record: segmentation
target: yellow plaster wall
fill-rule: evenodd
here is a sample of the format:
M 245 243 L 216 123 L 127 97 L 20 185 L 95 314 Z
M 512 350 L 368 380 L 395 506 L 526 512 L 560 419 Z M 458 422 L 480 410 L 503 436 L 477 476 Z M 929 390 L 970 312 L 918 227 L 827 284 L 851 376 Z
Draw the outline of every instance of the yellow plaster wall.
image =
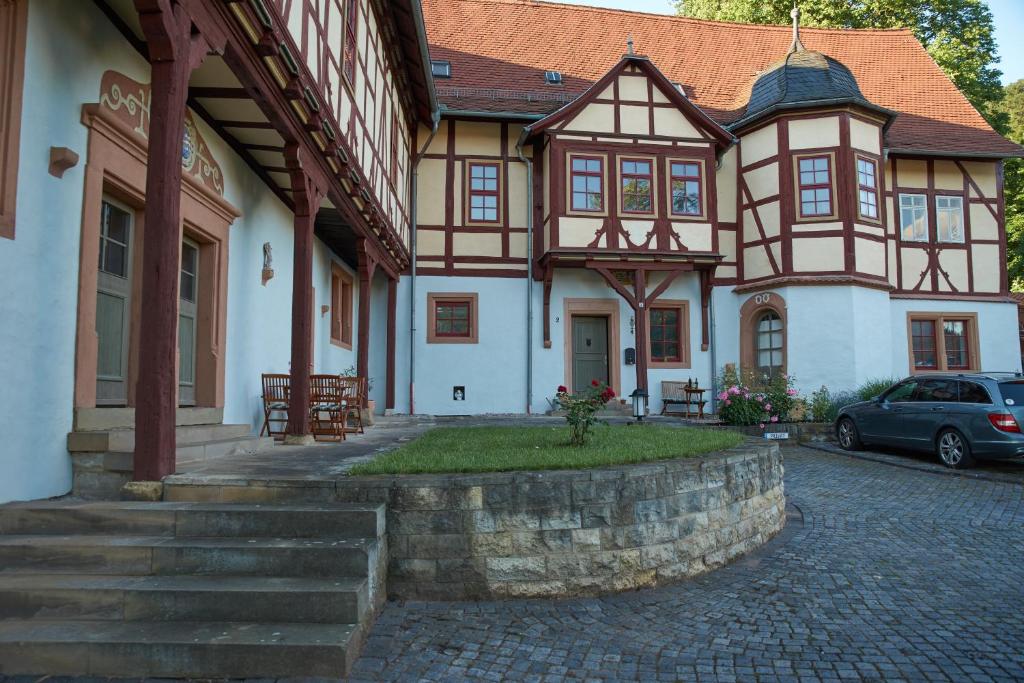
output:
M 595 235 L 602 225 L 602 219 L 595 218 L 568 216 L 561 216 L 559 220 L 558 240 L 559 246 L 586 246 L 594 240 Z
M 419 230 L 417 233 L 417 254 L 423 256 L 443 256 L 445 248 L 445 235 L 444 231 L 438 230 Z
M 443 225 L 445 218 L 444 206 L 445 202 L 445 159 L 421 159 L 418 174 L 417 220 L 419 225 Z
M 731 279 L 737 277 L 737 270 L 736 266 L 730 265 L 718 265 L 714 272 L 714 278 Z
M 893 287 L 897 287 L 897 279 L 898 273 L 895 266 L 896 262 L 897 243 L 893 240 L 887 240 L 887 250 L 890 267 L 888 269 L 888 278 L 889 282 Z
M 900 253 L 901 274 L 904 289 L 911 289 L 915 287 L 920 277 L 921 272 L 925 270 L 928 266 L 928 255 L 926 250 L 917 248 L 902 247 Z M 931 291 L 931 281 L 930 276 L 926 275 L 922 284 L 922 289 Z
M 453 254 L 456 258 L 460 256 L 493 256 L 500 257 L 502 253 L 501 246 L 502 242 L 501 235 L 497 233 L 454 233 L 453 238 Z
M 789 129 L 788 133 L 790 150 L 822 147 L 839 146 L 839 119 L 835 116 L 792 120 L 788 122 Z
M 650 127 L 650 108 L 647 106 L 625 105 L 620 105 L 620 127 L 622 132 L 631 134 L 646 135 L 652 134 Z
M 844 245 L 842 237 L 793 237 L 792 244 L 793 271 L 799 272 L 822 271 L 842 271 L 844 267 Z
M 745 248 L 743 254 L 743 267 L 744 271 L 743 275 L 745 279 L 751 279 L 770 276 L 774 274 L 768 257 L 768 253 L 763 246 L 750 247 Z
M 614 132 L 614 106 L 609 104 L 591 103 L 585 107 L 565 126 L 564 130 L 576 130 L 592 132 L 601 132 L 610 133 Z
M 976 292 L 998 293 L 1000 287 L 1000 276 L 999 249 L 998 245 L 972 245 L 972 253 L 974 288 Z
M 457 159 L 454 163 L 453 177 L 454 181 L 453 195 L 454 197 L 454 204 L 453 225 L 463 225 L 462 215 L 463 211 L 463 186 L 464 181 L 463 170 L 463 162 Z
M 526 233 L 509 233 L 509 256 L 515 258 L 526 258 L 527 254 L 527 237 Z
M 850 129 L 851 147 L 875 154 L 881 155 L 879 130 L 880 126 L 851 117 L 850 122 Z
M 742 162 L 745 166 L 778 154 L 778 132 L 776 123 L 773 123 L 742 137 L 740 144 L 742 155 Z
M 858 272 L 881 276 L 886 276 L 886 247 L 884 243 L 871 240 L 855 238 L 854 244 L 855 250 L 855 268 Z
M 728 150 L 722 158 L 720 167 L 716 169 L 717 206 L 719 221 L 730 222 L 736 221 L 737 181 L 737 166 L 738 150 L 734 147 Z
M 811 223 L 794 223 L 791 227 L 792 232 L 797 233 L 803 232 L 807 233 L 811 233 L 829 230 L 840 230 L 844 227 L 842 222 L 834 221 L 833 222 Z
M 897 182 L 901 188 L 927 188 L 927 166 L 926 162 L 922 160 L 904 159 L 896 159 Z
M 779 194 L 779 166 L 777 162 L 773 162 L 759 168 L 744 173 L 743 176 L 753 200 L 758 201 L 766 197 Z
M 643 77 L 619 75 L 618 80 L 619 96 L 620 100 L 643 102 L 649 102 L 648 93 L 648 79 Z
M 448 127 L 447 122 L 441 121 L 435 135 L 425 153 L 434 154 L 445 154 L 447 145 L 447 133 Z M 430 135 L 430 128 L 421 124 L 417 131 L 417 136 L 416 151 L 424 150 L 422 149 Z
M 967 251 L 947 249 L 939 252 L 939 262 L 942 268 L 947 274 L 953 286 L 961 293 L 968 290 L 967 264 Z M 939 289 L 945 291 L 952 291 L 940 273 L 939 280 Z
M 687 223 L 674 222 L 670 226 L 678 236 L 685 247 L 690 251 L 711 251 L 713 243 L 712 234 L 712 226 L 708 223 Z M 670 242 L 672 248 L 675 248 L 675 242 Z
M 964 161 L 962 164 L 972 180 L 977 184 L 986 198 L 993 199 L 997 197 L 997 164 L 993 162 L 986 162 Z M 971 196 L 977 196 L 972 187 L 971 189 Z
M 719 252 L 724 256 L 724 260 L 729 261 L 736 261 L 736 233 L 732 231 L 719 231 L 718 237 L 719 245 Z
M 623 230 L 629 235 L 629 239 L 633 244 L 642 245 L 646 240 L 646 236 L 653 228 L 654 224 L 654 220 L 621 220 Z
M 455 133 L 455 153 L 461 155 L 501 156 L 501 126 L 497 123 L 457 121 Z
M 945 190 L 962 191 L 963 187 L 963 175 L 952 161 L 940 160 L 935 160 L 934 165 L 935 187 L 939 190 Z
M 659 135 L 686 138 L 700 138 L 704 137 L 701 133 L 683 114 L 680 110 L 674 107 L 659 107 L 654 109 L 654 134 Z
M 526 227 L 527 219 L 527 193 L 528 187 L 526 166 L 517 161 L 508 164 L 508 189 L 509 227 Z
M 762 227 L 765 233 L 765 237 L 769 238 L 774 237 L 780 234 L 781 230 L 780 203 L 777 201 L 773 201 L 756 208 L 761 221 Z
M 996 220 L 986 206 L 979 204 L 969 204 L 970 217 L 971 239 L 995 240 L 999 238 L 998 227 Z

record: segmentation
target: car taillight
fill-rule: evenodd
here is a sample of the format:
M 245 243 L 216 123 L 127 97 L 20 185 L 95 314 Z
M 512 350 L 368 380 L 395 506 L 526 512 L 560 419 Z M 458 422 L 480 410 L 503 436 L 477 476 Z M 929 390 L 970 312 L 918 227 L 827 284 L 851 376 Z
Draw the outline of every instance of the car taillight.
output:
M 990 413 L 988 416 L 989 421 L 997 430 L 1005 432 L 1020 433 L 1021 431 L 1020 427 L 1012 415 L 1008 413 Z

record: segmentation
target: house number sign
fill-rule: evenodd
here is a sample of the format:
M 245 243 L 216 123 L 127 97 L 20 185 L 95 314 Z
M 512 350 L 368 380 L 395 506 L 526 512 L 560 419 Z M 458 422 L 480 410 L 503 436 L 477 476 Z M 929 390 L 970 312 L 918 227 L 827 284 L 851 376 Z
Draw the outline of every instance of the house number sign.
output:
M 771 293 L 766 293 L 758 294 L 753 297 L 755 304 L 762 305 L 770 303 L 771 299 Z

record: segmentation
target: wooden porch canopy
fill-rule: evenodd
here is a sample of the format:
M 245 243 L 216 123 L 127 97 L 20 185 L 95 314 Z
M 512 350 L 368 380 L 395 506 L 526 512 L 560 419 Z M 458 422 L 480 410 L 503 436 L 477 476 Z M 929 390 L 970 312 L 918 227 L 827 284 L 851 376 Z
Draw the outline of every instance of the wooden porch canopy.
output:
M 707 351 L 710 343 L 709 306 L 714 268 L 724 257 L 716 253 L 649 252 L 596 250 L 569 250 L 556 248 L 543 256 L 539 262 L 543 280 L 543 320 L 544 348 L 550 348 L 550 299 L 554 270 L 559 267 L 586 268 L 599 274 L 632 308 L 636 320 L 635 341 L 637 387 L 646 390 L 649 352 L 647 325 L 643 324 L 647 312 L 682 273 L 696 272 L 700 279 L 701 327 L 701 350 Z M 648 277 L 650 273 L 665 273 L 662 281 L 651 290 L 647 291 Z

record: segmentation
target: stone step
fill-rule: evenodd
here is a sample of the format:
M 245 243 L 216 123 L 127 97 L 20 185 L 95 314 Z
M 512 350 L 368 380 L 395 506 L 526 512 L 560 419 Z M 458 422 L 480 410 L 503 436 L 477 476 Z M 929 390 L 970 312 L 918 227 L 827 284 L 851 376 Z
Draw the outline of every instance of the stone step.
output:
M 182 538 L 152 536 L 94 535 L 0 535 L 0 574 L 14 572 L 156 575 L 205 574 L 292 577 L 367 577 L 368 568 L 377 566 L 380 544 L 374 539 L 321 538 L 315 539 L 277 538 Z
M 143 622 L 8 620 L 0 622 L 0 666 L 7 675 L 81 675 L 119 677 L 200 678 L 234 678 L 317 677 L 338 679 L 348 674 L 363 634 L 358 626 L 350 624 L 239 623 L 231 622 Z
M 121 533 L 148 536 L 185 537 L 267 537 L 300 538 L 336 537 L 376 539 L 384 534 L 386 507 L 382 504 L 267 505 L 177 502 L 73 502 L 56 500 L 16 503 L 0 506 L 0 534 L 62 535 L 77 534 L 112 534 Z
M 74 412 L 73 431 L 102 431 L 114 429 L 130 429 L 134 427 L 135 421 L 135 407 L 96 407 L 92 408 L 76 408 Z M 180 426 L 206 424 L 219 424 L 223 422 L 223 408 L 205 407 L 179 407 L 176 411 L 176 420 L 175 424 Z
M 135 429 L 126 428 L 94 431 L 76 431 L 68 433 L 67 442 L 68 450 L 73 453 L 87 452 L 102 453 L 110 452 L 133 453 L 135 444 Z M 201 424 L 175 427 L 177 447 L 217 442 L 221 442 L 255 436 L 253 428 L 250 424 Z
M 359 623 L 369 607 L 367 579 L 353 578 L 322 579 L 231 576 L 127 576 L 60 574 L 0 574 L 0 620 L 10 619 L 222 622 L 223 621 L 277 623 Z

